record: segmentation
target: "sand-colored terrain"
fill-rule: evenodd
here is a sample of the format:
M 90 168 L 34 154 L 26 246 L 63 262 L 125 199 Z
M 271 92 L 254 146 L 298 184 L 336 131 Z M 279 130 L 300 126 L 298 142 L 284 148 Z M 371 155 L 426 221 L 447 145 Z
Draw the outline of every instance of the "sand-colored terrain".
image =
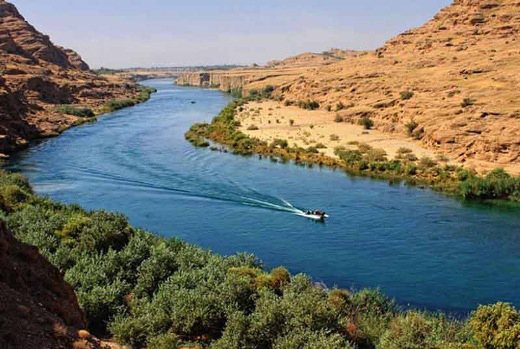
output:
M 423 146 L 420 142 L 393 136 L 394 135 L 375 130 L 366 130 L 362 126 L 346 122 L 335 122 L 336 113 L 322 110 L 311 111 L 291 106 L 285 106 L 281 103 L 273 101 L 266 101 L 262 102 L 251 102 L 245 105 L 243 111 L 238 113 L 237 118 L 241 123 L 240 130 L 250 136 L 269 142 L 278 139 L 286 139 L 291 146 L 295 145 L 302 148 L 314 147 L 320 143 L 326 147 L 317 149 L 321 152 L 329 156 L 335 157 L 334 148 L 340 146 L 353 149 L 358 148 L 354 142 L 367 144 L 375 148 L 380 148 L 385 150 L 390 158 L 394 158 L 401 147 L 411 149 L 418 158 L 426 156 L 436 160 L 437 154 L 433 151 Z M 247 130 L 252 126 L 257 126 L 258 130 Z M 295 121 L 291 126 L 290 120 Z

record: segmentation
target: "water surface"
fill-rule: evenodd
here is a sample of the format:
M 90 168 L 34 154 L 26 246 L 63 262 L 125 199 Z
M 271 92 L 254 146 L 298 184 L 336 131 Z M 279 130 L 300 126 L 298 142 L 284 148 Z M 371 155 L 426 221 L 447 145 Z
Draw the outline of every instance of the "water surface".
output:
M 378 287 L 401 303 L 429 308 L 465 312 L 482 303 L 505 301 L 520 304 L 520 212 L 474 204 L 468 205 L 439 193 L 368 179 L 349 177 L 339 171 L 275 163 L 255 156 L 247 158 L 193 147 L 184 140 L 183 134 L 194 122 L 210 120 L 231 100 L 229 96 L 217 91 L 175 86 L 165 79 L 146 82 L 159 89 L 149 102 L 102 117 L 98 122 L 69 130 L 59 137 L 47 140 L 27 150 L 14 159 L 10 167 L 29 177 L 37 192 L 65 202 L 78 203 L 87 208 L 125 212 L 133 224 L 165 236 L 175 236 L 225 255 L 243 251 L 253 252 L 269 267 L 285 265 L 293 272 L 305 272 L 330 286 L 351 287 Z M 326 224 L 318 224 L 295 215 L 291 205 L 297 208 L 322 209 L 332 215 Z

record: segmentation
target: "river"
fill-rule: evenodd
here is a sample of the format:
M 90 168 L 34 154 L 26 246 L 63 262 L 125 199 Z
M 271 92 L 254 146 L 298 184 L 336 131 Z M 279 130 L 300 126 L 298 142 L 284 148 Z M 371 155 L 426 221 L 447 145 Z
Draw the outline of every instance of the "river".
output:
M 172 85 L 171 80 L 152 80 L 144 83 L 159 89 L 149 102 L 101 117 L 98 122 L 74 128 L 55 138 L 42 141 L 14 157 L 8 167 L 27 176 L 38 193 L 69 203 L 77 203 L 89 209 L 103 209 L 125 213 L 134 225 L 165 236 L 175 236 L 225 255 L 246 251 L 256 254 L 268 268 L 284 264 L 292 273 L 303 272 L 310 274 L 316 281 L 345 288 L 378 287 L 401 304 L 436 310 L 467 312 L 482 303 L 505 301 L 520 305 L 520 210 L 469 204 L 436 192 L 364 178 L 350 177 L 340 171 L 276 163 L 256 157 L 244 157 L 192 147 L 184 138 L 183 133 L 196 121 L 210 121 L 232 98 L 218 91 Z M 324 224 L 316 223 L 294 214 L 299 209 L 324 209 L 332 217 Z

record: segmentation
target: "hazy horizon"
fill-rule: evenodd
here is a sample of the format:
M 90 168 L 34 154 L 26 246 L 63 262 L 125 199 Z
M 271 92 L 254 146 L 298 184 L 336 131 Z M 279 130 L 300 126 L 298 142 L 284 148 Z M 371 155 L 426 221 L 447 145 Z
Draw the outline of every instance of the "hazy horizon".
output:
M 412 2 L 405 0 L 368 0 L 361 3 L 357 1 L 323 0 L 317 9 L 315 1 L 286 0 L 282 3 L 269 0 L 258 3 L 246 3 L 236 0 L 183 2 L 162 0 L 149 0 L 145 6 L 138 0 L 94 0 L 87 2 L 71 2 L 67 0 L 9 0 L 17 7 L 26 20 L 43 33 L 49 35 L 54 43 L 77 51 L 92 68 L 103 67 L 111 68 L 185 66 L 231 64 L 263 64 L 270 60 L 281 59 L 304 52 L 319 52 L 332 48 L 364 50 L 377 48 L 390 38 L 410 28 L 418 26 L 430 19 L 443 7 L 449 4 L 452 0 L 427 0 Z

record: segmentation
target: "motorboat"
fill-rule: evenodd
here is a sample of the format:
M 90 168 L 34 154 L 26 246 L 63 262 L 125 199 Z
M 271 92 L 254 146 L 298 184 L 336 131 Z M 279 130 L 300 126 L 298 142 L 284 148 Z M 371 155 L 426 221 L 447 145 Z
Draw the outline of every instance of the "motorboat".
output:
M 317 210 L 315 211 L 304 211 L 300 214 L 299 215 L 316 221 L 320 221 L 322 222 L 327 218 L 330 216 L 323 211 Z

